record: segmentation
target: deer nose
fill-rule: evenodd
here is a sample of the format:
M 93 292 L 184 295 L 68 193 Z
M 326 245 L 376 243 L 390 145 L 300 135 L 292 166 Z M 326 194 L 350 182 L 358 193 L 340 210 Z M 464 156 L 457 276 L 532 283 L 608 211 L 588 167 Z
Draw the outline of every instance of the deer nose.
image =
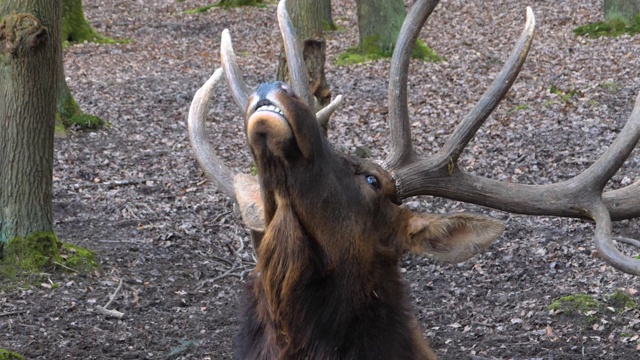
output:
M 277 84 L 281 90 L 285 92 L 288 95 L 292 96 L 296 96 L 293 90 L 288 84 L 281 82 L 277 82 Z
M 289 96 L 296 97 L 296 95 L 291 87 L 287 84 L 283 82 L 273 82 L 260 84 L 256 90 L 256 94 L 260 98 L 266 98 L 269 93 L 273 91 L 280 91 L 284 93 Z

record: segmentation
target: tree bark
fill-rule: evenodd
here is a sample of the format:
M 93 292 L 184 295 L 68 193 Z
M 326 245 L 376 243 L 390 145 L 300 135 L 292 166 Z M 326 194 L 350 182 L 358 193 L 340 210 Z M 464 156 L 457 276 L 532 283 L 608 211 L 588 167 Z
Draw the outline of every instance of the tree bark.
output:
M 606 21 L 616 20 L 614 19 L 622 20 L 626 23 L 629 24 L 634 22 L 635 18 L 640 12 L 640 0 L 604 0 L 604 16 Z
M 324 67 L 326 55 L 326 43 L 323 36 L 324 22 L 324 18 L 317 14 L 323 14 L 330 5 L 330 0 L 287 0 L 287 8 L 293 25 L 296 30 L 297 36 L 303 47 L 303 54 L 308 72 L 310 83 L 310 88 L 316 100 L 316 110 L 320 109 L 330 103 L 331 99 L 331 92 L 325 76 Z M 289 77 L 286 59 L 283 49 L 281 53 L 278 64 L 277 79 L 281 81 L 288 81 Z M 324 130 L 326 135 L 327 130 L 326 127 Z
M 95 42 L 101 40 L 102 37 L 94 30 L 85 18 L 82 5 L 82 0 L 62 0 L 63 7 L 62 14 L 62 40 L 75 43 L 84 41 Z
M 368 48 L 375 47 L 381 52 L 390 56 L 392 53 L 406 13 L 403 0 L 356 0 L 359 35 L 359 44 L 360 48 L 365 49 L 369 52 Z
M 326 31 L 330 31 L 337 30 L 337 27 L 334 22 L 332 16 L 332 11 L 331 0 L 318 0 L 321 11 L 322 16 L 323 28 Z
M 5 0 L 0 3 L 0 193 L 0 247 L 15 237 L 25 238 L 32 233 L 40 231 L 53 233 L 52 182 L 54 126 L 56 110 L 56 96 L 62 59 L 60 31 L 61 0 Z

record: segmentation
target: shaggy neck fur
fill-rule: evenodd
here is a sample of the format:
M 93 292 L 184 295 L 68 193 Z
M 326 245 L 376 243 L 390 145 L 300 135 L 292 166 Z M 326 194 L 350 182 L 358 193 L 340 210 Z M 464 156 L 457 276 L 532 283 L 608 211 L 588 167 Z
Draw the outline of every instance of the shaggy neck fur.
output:
M 416 324 L 408 312 L 404 289 L 397 270 L 397 255 L 394 249 L 376 249 L 372 268 L 363 273 L 356 259 L 329 264 L 319 242 L 309 236 L 301 226 L 292 207 L 285 204 L 280 203 L 257 250 L 259 261 L 253 282 L 250 286 L 246 314 L 236 341 L 237 359 L 394 359 L 425 359 L 421 352 L 421 334 L 417 333 L 419 340 L 416 344 Z

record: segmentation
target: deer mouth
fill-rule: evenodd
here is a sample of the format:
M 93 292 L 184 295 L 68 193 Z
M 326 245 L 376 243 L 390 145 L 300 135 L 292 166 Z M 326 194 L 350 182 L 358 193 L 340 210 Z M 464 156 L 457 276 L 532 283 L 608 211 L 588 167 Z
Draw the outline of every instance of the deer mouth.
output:
M 280 82 L 261 84 L 249 99 L 249 104 L 245 123 L 249 144 L 253 152 L 256 162 L 260 162 L 260 158 L 278 158 L 286 163 L 290 163 L 302 158 L 308 160 L 314 157 L 315 152 L 322 146 L 320 142 L 321 137 L 314 112 L 294 93 L 288 85 Z
M 259 157 L 260 154 L 272 154 L 278 157 L 286 157 L 294 139 L 294 135 L 291 127 L 281 108 L 268 99 L 260 99 L 257 104 L 255 111 L 249 115 L 246 126 L 248 139 L 251 146 Z

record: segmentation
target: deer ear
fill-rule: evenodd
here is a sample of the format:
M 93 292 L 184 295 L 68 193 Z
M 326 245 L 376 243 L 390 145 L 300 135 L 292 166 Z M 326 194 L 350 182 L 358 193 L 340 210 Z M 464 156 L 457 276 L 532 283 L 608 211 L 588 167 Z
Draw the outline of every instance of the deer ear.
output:
M 462 213 L 446 215 L 426 214 L 420 214 L 412 213 L 407 229 L 407 249 L 414 253 L 428 253 L 440 260 L 452 262 L 462 262 L 474 256 L 494 242 L 505 229 L 504 224 L 496 219 L 480 215 L 468 213 Z
M 235 193 L 240 209 L 243 221 L 249 229 L 258 232 L 265 232 L 264 211 L 264 207 L 259 184 L 257 177 L 245 174 L 239 174 L 234 177 L 234 183 Z

